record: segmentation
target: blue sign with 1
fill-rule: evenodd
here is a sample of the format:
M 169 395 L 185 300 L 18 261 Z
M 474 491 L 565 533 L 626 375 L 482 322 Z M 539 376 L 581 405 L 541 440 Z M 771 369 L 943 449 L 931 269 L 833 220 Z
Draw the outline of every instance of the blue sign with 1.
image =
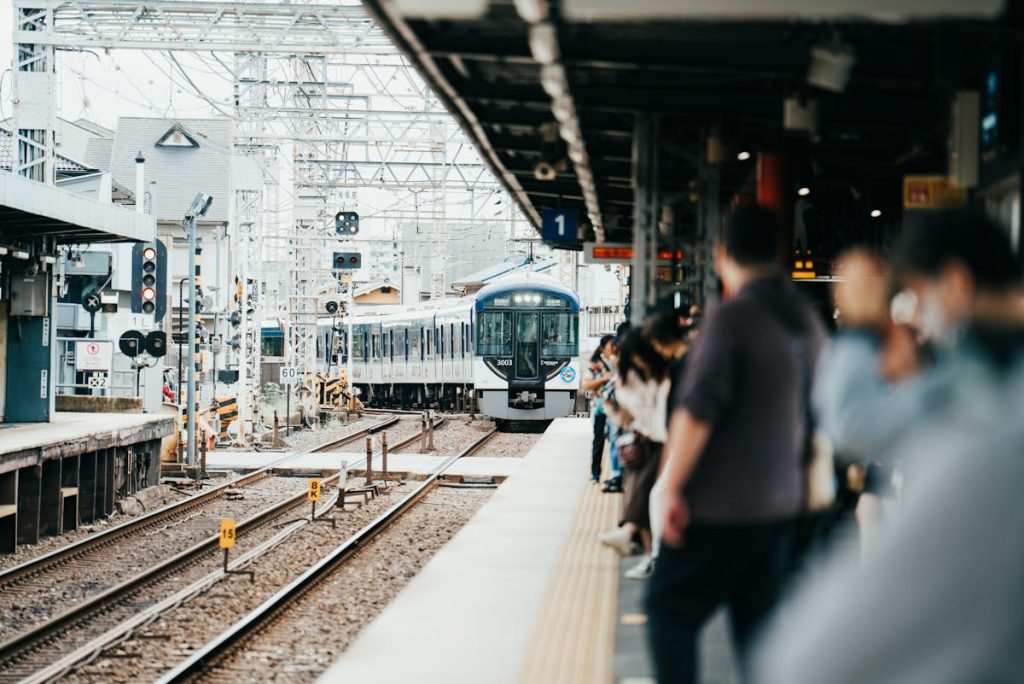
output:
M 569 209 L 546 209 L 541 211 L 542 225 L 542 237 L 545 242 L 579 243 L 578 230 L 579 220 L 578 211 Z

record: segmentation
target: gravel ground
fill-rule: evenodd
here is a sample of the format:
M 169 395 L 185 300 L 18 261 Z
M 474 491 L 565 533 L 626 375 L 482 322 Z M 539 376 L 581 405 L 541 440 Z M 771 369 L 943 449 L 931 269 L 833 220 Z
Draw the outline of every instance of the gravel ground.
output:
M 529 433 L 509 433 L 499 432 L 486 443 L 474 456 L 495 457 L 523 457 L 537 442 L 543 434 Z
M 123 539 L 109 546 L 91 551 L 63 565 L 0 591 L 0 639 L 6 639 L 37 624 L 83 600 L 100 593 L 216 533 L 221 518 L 241 520 L 279 501 L 306 489 L 306 479 L 269 477 L 247 486 L 241 490 L 243 498 L 234 499 L 223 496 L 181 515 Z
M 95 533 L 99 533 L 151 511 L 144 511 L 137 514 L 122 514 L 116 512 L 106 518 L 99 519 L 93 523 L 81 526 L 77 529 L 58 536 L 40 538 L 39 543 L 32 545 L 25 544 L 19 546 L 14 554 L 0 554 L 0 571 L 4 570 L 55 550 L 79 541 Z M 168 503 L 185 498 L 188 494 L 173 490 L 169 490 L 173 495 L 173 499 L 166 501 Z
M 204 677 L 203 682 L 308 682 L 313 680 L 346 650 L 362 630 L 385 608 L 436 552 L 441 549 L 489 498 L 494 490 L 454 490 L 441 488 L 436 490 L 339 569 L 327 580 L 302 597 L 289 612 Z
M 83 682 L 132 682 L 156 680 L 166 671 L 260 604 L 335 547 L 383 512 L 410 489 L 407 484 L 373 500 L 358 510 L 334 514 L 339 521 L 335 530 L 327 522 L 319 522 L 305 527 L 251 566 L 255 571 L 255 583 L 242 576 L 231 577 L 145 627 L 135 636 L 107 652 L 65 680 Z
M 293 431 L 291 435 L 284 440 L 288 447 L 295 450 L 302 450 L 311 449 L 331 440 L 336 440 L 386 420 L 390 416 L 372 415 L 366 415 L 348 424 L 338 421 L 328 423 L 324 427 L 312 430 L 308 429 Z
M 435 451 L 430 453 L 448 456 L 456 454 L 485 433 L 494 428 L 493 421 L 478 419 L 471 422 L 468 418 L 447 416 L 445 422 L 439 427 L 435 429 L 433 439 Z M 419 441 L 401 451 L 408 453 L 419 453 Z

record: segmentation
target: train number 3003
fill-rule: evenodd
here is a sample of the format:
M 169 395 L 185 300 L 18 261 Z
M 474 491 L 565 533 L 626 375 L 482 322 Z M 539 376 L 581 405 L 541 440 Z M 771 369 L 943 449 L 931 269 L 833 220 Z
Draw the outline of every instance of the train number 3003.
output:
M 512 367 L 512 359 L 495 359 L 495 365 L 499 367 Z

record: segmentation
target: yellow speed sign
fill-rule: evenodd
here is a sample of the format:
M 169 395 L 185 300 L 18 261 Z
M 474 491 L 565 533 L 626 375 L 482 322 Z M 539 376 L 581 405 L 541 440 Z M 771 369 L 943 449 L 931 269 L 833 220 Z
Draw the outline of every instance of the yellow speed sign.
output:
M 220 523 L 219 534 L 219 544 L 220 548 L 227 549 L 233 548 L 236 538 L 236 524 L 234 519 L 222 519 Z
M 309 501 L 319 501 L 321 494 L 321 482 L 319 478 L 309 478 L 308 485 L 307 497 Z

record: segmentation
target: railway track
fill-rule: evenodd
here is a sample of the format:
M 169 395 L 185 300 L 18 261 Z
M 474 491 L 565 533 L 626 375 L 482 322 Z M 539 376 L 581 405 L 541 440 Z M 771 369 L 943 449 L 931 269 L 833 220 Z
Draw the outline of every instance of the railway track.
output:
M 247 640 L 253 638 L 274 622 L 283 618 L 295 602 L 322 584 L 339 568 L 352 558 L 357 551 L 363 548 L 413 508 L 438 486 L 441 477 L 448 468 L 459 459 L 477 450 L 493 436 L 494 430 L 483 435 L 460 453 L 447 459 L 430 473 L 426 479 L 417 483 L 416 488 L 393 505 L 385 512 L 332 550 L 318 562 L 251 612 L 201 648 L 158 681 L 165 683 L 191 681 L 203 675 L 206 670 L 233 652 L 244 648 Z
M 66 586 L 81 582 L 81 575 L 75 578 L 74 573 L 85 567 L 87 576 L 103 575 L 109 567 L 119 567 L 126 558 L 124 544 L 131 537 L 159 533 L 158 525 L 173 526 L 168 522 L 182 517 L 233 489 L 266 479 L 277 468 L 297 455 L 291 454 L 261 469 L 200 494 L 15 567 L 0 575 L 0 580 L 7 578 L 7 584 L 0 584 L 0 597 L 6 591 L 10 599 L 15 592 L 39 594 L 36 607 L 30 599 L 27 609 L 51 607 L 52 612 L 45 621 L 0 642 L 0 681 L 22 681 L 25 677 L 35 678 L 35 673 L 48 671 L 54 662 L 81 641 L 83 628 L 87 637 L 114 628 L 140 611 L 139 598 L 147 589 L 172 577 L 178 581 L 162 588 L 164 596 L 186 583 L 203 563 L 216 555 L 217 535 L 207 536 L 197 543 L 107 588 L 100 586 L 69 608 L 63 605 L 53 611 L 54 604 L 61 604 L 62 573 L 74 578 Z M 237 530 L 249 536 L 305 502 L 305 492 L 301 491 L 262 509 L 241 522 Z M 393 418 L 301 453 L 329 451 L 397 424 L 398 418 Z M 323 482 L 327 486 L 338 481 L 336 474 Z M 398 443 L 419 439 L 418 433 Z
M 398 423 L 398 418 L 394 417 L 326 444 L 295 454 L 290 454 L 250 473 L 240 476 L 206 491 L 132 519 L 126 522 L 0 572 L 0 599 L 5 591 L 20 584 L 29 578 L 37 576 L 56 567 L 64 565 L 87 554 L 103 549 L 129 536 L 134 535 L 161 524 L 165 524 L 173 518 L 190 512 L 223 496 L 231 490 L 249 485 L 271 476 L 276 468 L 302 454 L 329 451 L 381 431 Z

